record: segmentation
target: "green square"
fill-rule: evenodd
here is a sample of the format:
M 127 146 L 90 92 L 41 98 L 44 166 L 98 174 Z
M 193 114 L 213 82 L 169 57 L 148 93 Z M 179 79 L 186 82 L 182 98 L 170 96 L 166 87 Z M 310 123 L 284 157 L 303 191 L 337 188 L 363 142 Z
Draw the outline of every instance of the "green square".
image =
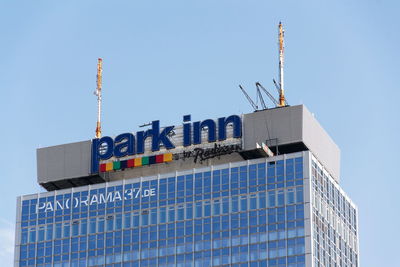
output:
M 120 161 L 114 161 L 113 164 L 113 169 L 115 170 L 119 170 L 120 168 L 120 164 L 121 166 Z
M 149 157 L 142 157 L 142 165 L 149 165 Z

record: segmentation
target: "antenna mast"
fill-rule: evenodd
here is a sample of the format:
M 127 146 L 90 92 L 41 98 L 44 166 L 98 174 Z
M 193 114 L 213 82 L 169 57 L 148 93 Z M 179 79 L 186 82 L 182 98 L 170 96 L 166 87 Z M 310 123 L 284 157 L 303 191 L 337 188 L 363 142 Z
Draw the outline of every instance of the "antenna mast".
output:
M 95 137 L 97 138 L 101 138 L 101 105 L 102 97 L 101 93 L 102 87 L 102 59 L 100 58 L 98 58 L 97 71 L 97 84 L 96 91 L 93 93 L 97 96 L 98 108 L 97 121 Z
M 284 64 L 284 30 L 281 22 L 280 22 L 278 27 L 279 31 L 279 84 L 279 106 L 282 107 L 286 105 L 286 103 L 284 93 L 284 74 L 283 70 Z

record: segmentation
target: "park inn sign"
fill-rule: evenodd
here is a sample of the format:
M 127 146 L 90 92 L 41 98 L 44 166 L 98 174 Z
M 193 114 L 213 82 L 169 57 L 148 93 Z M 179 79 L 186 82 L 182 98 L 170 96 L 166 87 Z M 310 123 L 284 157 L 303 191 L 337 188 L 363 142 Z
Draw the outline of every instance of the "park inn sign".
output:
M 151 139 L 151 152 L 156 152 L 163 148 L 168 151 L 176 148 L 176 141 L 182 148 L 196 146 L 193 151 L 184 151 L 185 155 L 180 158 L 191 157 L 200 162 L 208 158 L 215 157 L 236 152 L 240 149 L 239 145 L 225 145 L 217 144 L 218 141 L 223 141 L 227 139 L 227 131 L 228 125 L 232 126 L 232 138 L 242 138 L 242 119 L 237 115 L 232 115 L 228 117 L 220 117 L 216 121 L 209 119 L 201 121 L 191 122 L 191 115 L 185 115 L 183 118 L 183 129 L 182 140 L 173 140 L 171 137 L 174 132 L 175 126 L 167 126 L 160 130 L 160 121 L 156 120 L 151 123 L 151 128 L 145 131 L 138 131 L 135 135 L 132 133 L 124 133 L 119 135 L 114 138 L 106 136 L 92 140 L 91 159 L 91 173 L 95 174 L 101 171 L 105 171 L 100 167 L 100 161 L 108 160 L 113 157 L 117 159 L 130 156 L 139 155 L 145 153 L 145 141 Z M 207 131 L 207 143 L 215 143 L 214 147 L 205 149 L 201 147 L 205 140 L 202 140 L 202 131 Z M 155 163 L 157 156 L 152 156 Z M 175 158 L 180 157 L 175 154 Z M 147 165 L 149 159 L 147 157 Z
M 191 123 L 191 116 L 187 115 L 183 117 L 182 135 L 180 135 L 181 141 L 171 137 L 176 126 L 170 126 L 160 129 L 160 121 L 152 121 L 151 128 L 146 131 L 140 131 L 135 134 L 129 133 L 124 133 L 112 138 L 107 136 L 100 138 L 92 139 L 91 169 L 92 175 L 104 170 L 99 167 L 101 161 L 107 160 L 113 157 L 117 159 L 117 163 L 123 163 L 118 159 L 126 157 L 143 154 L 145 153 L 145 141 L 151 139 L 151 152 L 156 152 L 163 148 L 169 152 L 177 147 L 183 148 L 178 152 L 173 154 L 168 153 L 170 160 L 175 160 L 193 158 L 193 161 L 201 163 L 209 158 L 218 157 L 236 152 L 241 149 L 241 145 L 237 143 L 233 144 L 224 144 L 221 142 L 227 139 L 228 125 L 232 127 L 230 137 L 237 139 L 242 137 L 242 121 L 240 117 L 236 115 L 218 118 L 216 121 L 208 119 Z M 113 191 L 95 194 L 87 196 L 73 196 L 59 200 L 43 202 L 39 202 L 36 206 L 37 213 L 68 209 L 99 204 L 104 204 L 122 201 L 127 201 L 139 198 L 144 198 L 156 196 L 156 188 L 132 188 L 120 191 Z M 207 139 L 202 141 L 202 131 L 206 132 Z M 137 161 L 141 157 L 136 157 L 128 161 Z M 149 156 L 156 158 L 163 155 Z

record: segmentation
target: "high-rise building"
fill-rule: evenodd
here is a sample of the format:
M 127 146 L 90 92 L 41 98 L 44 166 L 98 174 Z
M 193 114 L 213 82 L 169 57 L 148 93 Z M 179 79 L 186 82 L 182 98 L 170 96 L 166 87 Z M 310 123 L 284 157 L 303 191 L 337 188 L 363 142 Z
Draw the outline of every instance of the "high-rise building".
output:
M 15 255 L 15 266 L 61 267 L 102 266 L 116 267 L 147 266 L 269 266 L 359 266 L 358 246 L 357 207 L 339 186 L 340 162 L 340 150 L 304 105 L 268 109 L 248 114 L 227 116 L 222 118 L 193 121 L 190 115 L 185 115 L 181 126 L 160 127 L 160 121 L 154 121 L 141 131 L 87 141 L 37 149 L 38 181 L 48 192 L 22 196 L 17 199 L 17 213 Z

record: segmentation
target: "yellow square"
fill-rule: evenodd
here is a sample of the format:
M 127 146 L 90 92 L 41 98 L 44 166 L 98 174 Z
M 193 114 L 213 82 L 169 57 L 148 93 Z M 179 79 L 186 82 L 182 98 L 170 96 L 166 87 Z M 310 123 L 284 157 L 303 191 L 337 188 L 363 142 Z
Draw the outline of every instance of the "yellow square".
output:
M 106 171 L 110 171 L 113 170 L 113 162 L 110 162 L 106 163 Z
M 168 162 L 172 161 L 172 153 L 166 153 L 168 154 L 164 154 L 164 162 Z
M 142 159 L 140 158 L 135 158 L 134 161 L 134 165 L 135 167 L 140 166 L 142 166 Z

